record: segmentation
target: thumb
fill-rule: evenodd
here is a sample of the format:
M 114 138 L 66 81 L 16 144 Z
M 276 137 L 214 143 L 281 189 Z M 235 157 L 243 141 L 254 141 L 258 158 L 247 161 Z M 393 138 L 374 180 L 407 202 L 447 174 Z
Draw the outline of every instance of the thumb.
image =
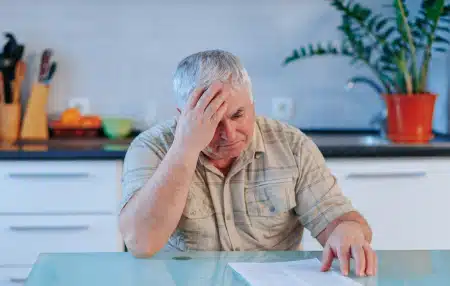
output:
M 325 247 L 324 251 L 323 249 L 322 260 L 322 264 L 321 271 L 326 272 L 324 271 L 328 271 L 331 267 L 334 257 L 333 251 L 332 251 L 331 247 L 327 244 Z

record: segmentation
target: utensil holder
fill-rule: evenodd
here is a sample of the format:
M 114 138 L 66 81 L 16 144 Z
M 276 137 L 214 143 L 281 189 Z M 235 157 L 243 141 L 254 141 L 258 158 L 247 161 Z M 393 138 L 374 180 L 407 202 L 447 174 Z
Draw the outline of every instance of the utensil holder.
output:
M 0 140 L 5 141 L 15 141 L 19 138 L 21 115 L 21 107 L 20 103 L 16 103 L 6 104 L 2 103 L 0 106 Z
M 48 123 L 47 107 L 49 92 L 49 86 L 41 83 L 37 83 L 33 85 L 30 96 L 28 101 L 23 120 L 20 137 L 25 140 L 48 140 L 49 136 Z

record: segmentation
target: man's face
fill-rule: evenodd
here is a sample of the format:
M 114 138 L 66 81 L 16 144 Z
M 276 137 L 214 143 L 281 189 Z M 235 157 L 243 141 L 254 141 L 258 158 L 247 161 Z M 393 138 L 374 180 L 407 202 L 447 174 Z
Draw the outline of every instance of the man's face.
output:
M 251 143 L 254 131 L 255 117 L 254 105 L 252 102 L 248 92 L 246 88 L 234 89 L 229 89 L 230 95 L 227 100 L 228 106 L 226 113 L 216 129 L 213 139 L 205 149 L 203 153 L 213 160 L 226 160 L 238 157 L 243 150 Z

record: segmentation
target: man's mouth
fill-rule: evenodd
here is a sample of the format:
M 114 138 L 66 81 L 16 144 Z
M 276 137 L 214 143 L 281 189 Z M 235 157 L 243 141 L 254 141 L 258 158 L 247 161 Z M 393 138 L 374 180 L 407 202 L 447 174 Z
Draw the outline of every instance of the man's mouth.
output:
M 231 143 L 227 144 L 219 145 L 219 147 L 231 147 L 241 142 L 242 141 L 238 141 Z

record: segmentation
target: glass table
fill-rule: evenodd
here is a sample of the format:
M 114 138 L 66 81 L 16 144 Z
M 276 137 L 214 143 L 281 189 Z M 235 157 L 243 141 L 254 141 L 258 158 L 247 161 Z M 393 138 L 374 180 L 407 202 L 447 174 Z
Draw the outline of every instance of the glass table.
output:
M 32 268 L 25 285 L 30 286 L 67 286 L 76 285 L 91 286 L 106 285 L 110 286 L 141 285 L 193 285 L 197 286 L 208 285 L 249 285 L 227 263 L 232 262 L 264 262 L 287 261 L 315 258 L 321 259 L 321 252 L 284 251 L 264 252 L 161 252 L 150 258 L 135 258 L 129 253 L 93 253 L 41 254 Z M 348 276 L 363 285 L 450 285 L 450 251 L 378 251 L 378 275 L 371 277 L 355 277 L 353 272 Z M 336 260 L 333 265 L 338 271 L 339 265 Z M 352 261 L 352 270 L 354 265 Z

